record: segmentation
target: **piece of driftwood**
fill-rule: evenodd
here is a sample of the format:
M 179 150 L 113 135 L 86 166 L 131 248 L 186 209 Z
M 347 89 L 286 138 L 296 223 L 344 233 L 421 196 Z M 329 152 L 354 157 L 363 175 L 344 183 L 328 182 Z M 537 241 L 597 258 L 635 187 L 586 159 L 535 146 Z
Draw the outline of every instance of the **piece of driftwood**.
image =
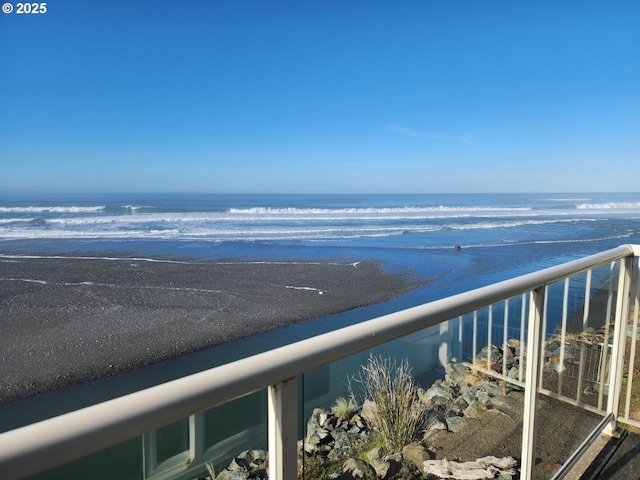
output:
M 510 457 L 499 458 L 491 456 L 487 456 L 479 459 L 473 462 L 462 462 L 448 461 L 446 458 L 442 460 L 429 460 L 424 462 L 425 473 L 434 475 L 440 478 L 446 479 L 467 480 L 479 480 L 496 478 L 503 474 L 516 475 L 515 465 L 517 461 Z

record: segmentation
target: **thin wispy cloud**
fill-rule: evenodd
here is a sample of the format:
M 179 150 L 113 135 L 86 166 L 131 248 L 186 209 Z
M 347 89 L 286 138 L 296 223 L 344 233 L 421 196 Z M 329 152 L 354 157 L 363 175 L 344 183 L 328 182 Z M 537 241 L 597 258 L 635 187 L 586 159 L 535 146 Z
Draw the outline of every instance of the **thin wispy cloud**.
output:
M 398 133 L 403 135 L 428 139 L 437 140 L 448 140 L 465 143 L 471 140 L 471 137 L 467 136 L 457 135 L 451 134 L 431 133 L 427 133 L 421 132 L 408 128 L 402 127 L 395 125 L 388 125 L 382 127 L 383 129 Z

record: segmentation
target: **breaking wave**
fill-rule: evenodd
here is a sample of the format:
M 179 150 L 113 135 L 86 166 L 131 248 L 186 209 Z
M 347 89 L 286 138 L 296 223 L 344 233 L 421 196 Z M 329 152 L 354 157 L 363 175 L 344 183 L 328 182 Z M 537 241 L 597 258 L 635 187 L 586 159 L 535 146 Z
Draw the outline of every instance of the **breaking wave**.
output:
M 585 203 L 577 205 L 576 209 L 585 210 L 640 210 L 640 202 L 608 202 L 610 203 L 591 204 Z
M 0 213 L 91 213 L 106 211 L 106 206 L 91 206 L 87 207 L 77 206 L 31 206 L 27 207 L 0 207 Z

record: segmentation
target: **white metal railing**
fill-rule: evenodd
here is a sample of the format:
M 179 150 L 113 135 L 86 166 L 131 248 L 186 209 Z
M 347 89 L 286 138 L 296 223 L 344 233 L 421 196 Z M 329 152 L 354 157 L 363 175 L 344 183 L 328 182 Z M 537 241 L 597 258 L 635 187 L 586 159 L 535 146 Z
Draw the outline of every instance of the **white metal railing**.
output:
M 521 479 L 533 478 L 537 396 L 542 376 L 542 355 L 544 337 L 545 301 L 548 285 L 611 262 L 620 261 L 611 362 L 608 372 L 609 393 L 607 397 L 605 430 L 612 434 L 617 426 L 623 358 L 626 340 L 633 259 L 640 254 L 640 245 L 624 245 L 611 250 L 485 287 L 380 317 L 217 367 L 73 412 L 0 434 L 0 471 L 5 479 L 22 478 L 63 464 L 264 388 L 268 389 L 269 478 L 291 480 L 297 477 L 298 403 L 297 377 L 304 373 L 365 350 L 516 296 L 529 294 L 528 335 L 526 343 L 525 404 L 521 465 Z M 638 290 L 634 298 L 636 315 L 633 330 L 637 336 Z

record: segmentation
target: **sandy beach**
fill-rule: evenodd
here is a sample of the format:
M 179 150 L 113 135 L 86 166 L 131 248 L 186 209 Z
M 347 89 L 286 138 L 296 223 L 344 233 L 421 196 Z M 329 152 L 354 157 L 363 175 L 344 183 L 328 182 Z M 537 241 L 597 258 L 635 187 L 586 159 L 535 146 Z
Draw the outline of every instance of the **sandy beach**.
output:
M 331 314 L 384 301 L 405 293 L 415 287 L 402 276 L 385 272 L 376 264 L 364 262 L 213 262 L 128 258 L 53 256 L 2 256 L 1 261 L 0 286 L 0 402 L 37 394 L 125 371 L 208 347 Z

